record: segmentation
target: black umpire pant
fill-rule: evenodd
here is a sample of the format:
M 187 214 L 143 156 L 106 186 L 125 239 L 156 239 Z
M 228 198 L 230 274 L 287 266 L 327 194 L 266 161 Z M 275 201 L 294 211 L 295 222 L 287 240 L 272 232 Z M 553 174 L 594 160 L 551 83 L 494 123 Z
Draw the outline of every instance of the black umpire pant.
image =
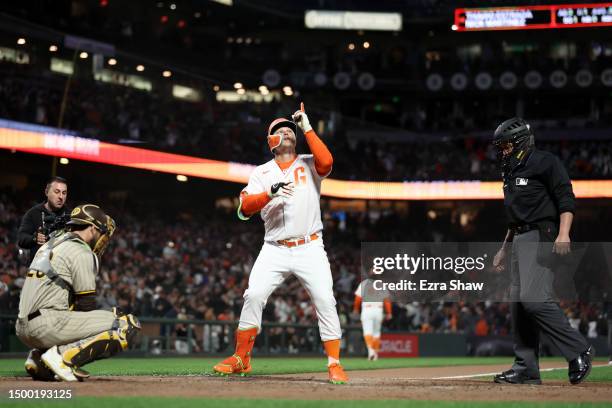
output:
M 540 247 L 540 231 L 532 230 L 527 232 L 515 235 L 513 240 L 511 262 L 511 297 L 513 301 L 511 305 L 511 312 L 514 341 L 515 361 L 512 368 L 529 376 L 539 378 L 539 357 L 540 333 L 544 333 L 562 354 L 568 362 L 575 359 L 589 347 L 583 336 L 576 330 L 571 327 L 568 320 L 555 299 L 553 287 L 554 279 L 553 271 L 549 267 L 542 265 L 542 259 L 537 254 L 544 249 Z M 544 250 L 551 251 L 551 245 L 546 245 Z

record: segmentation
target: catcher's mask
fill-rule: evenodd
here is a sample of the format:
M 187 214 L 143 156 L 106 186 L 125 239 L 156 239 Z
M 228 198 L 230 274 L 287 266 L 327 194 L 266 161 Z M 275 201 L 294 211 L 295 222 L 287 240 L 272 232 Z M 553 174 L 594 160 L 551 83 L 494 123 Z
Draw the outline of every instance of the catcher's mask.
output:
M 283 118 L 277 118 L 270 124 L 267 138 L 270 149 L 272 151 L 276 148 L 281 145 L 283 138 L 282 134 L 274 134 L 279 129 L 285 127 L 290 128 L 297 136 L 297 127 L 296 123 L 287 119 Z
M 116 229 L 116 225 L 114 220 L 103 212 L 98 206 L 91 204 L 84 204 L 76 207 L 71 211 L 70 220 L 66 225 L 68 226 L 85 225 L 91 225 L 100 231 L 101 235 L 95 243 L 93 243 L 92 248 L 93 252 L 99 257 L 102 255 L 108 245 L 110 239 Z
M 505 121 L 498 126 L 494 134 L 493 143 L 497 150 L 497 156 L 502 165 L 502 170 L 503 174 L 508 175 L 525 161 L 534 146 L 534 136 L 530 129 L 530 126 L 521 118 L 516 117 Z M 510 152 L 504 153 L 505 150 Z

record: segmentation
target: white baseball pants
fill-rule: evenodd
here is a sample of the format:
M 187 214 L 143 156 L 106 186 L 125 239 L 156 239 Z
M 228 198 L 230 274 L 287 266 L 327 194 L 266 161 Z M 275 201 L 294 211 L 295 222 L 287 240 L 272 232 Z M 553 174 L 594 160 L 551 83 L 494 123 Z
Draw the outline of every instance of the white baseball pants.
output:
M 336 307 L 336 301 L 333 294 L 333 283 L 330 266 L 322 238 L 308 243 L 290 248 L 288 247 L 265 242 L 250 273 L 248 289 L 244 292 L 244 304 L 240 316 L 239 329 L 254 327 L 261 328 L 262 313 L 268 299 L 275 289 L 290 275 L 294 274 L 307 291 L 315 307 L 322 342 L 341 338 L 341 329 Z

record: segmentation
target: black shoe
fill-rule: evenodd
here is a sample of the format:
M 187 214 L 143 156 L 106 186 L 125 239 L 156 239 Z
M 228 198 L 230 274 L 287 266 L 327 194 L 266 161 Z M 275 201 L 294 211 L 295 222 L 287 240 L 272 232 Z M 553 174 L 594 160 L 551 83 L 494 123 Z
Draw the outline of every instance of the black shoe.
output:
M 512 384 L 533 384 L 538 385 L 542 383 L 540 377 L 531 377 L 524 374 L 511 369 L 496 375 L 493 382 L 503 384 L 503 383 Z
M 571 384 L 578 384 L 582 382 L 589 374 L 591 370 L 592 366 L 591 362 L 592 358 L 592 349 L 590 346 L 586 351 L 580 354 L 576 359 L 572 360 L 569 364 L 568 374 L 569 380 Z

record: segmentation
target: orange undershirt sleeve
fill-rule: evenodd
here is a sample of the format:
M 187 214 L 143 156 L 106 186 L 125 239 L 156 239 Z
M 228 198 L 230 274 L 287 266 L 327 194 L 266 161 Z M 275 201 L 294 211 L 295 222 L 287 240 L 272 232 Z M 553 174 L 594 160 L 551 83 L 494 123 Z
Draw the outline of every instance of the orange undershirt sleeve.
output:
M 241 206 L 240 208 L 242 213 L 248 217 L 260 211 L 270 202 L 270 198 L 267 192 L 262 192 L 262 193 L 250 195 L 242 194 Z
M 308 145 L 314 157 L 315 166 L 317 173 L 321 176 L 325 176 L 329 174 L 332 168 L 333 162 L 333 158 L 331 153 L 327 147 L 323 142 L 316 134 L 313 129 L 305 133 L 305 137 Z
M 387 314 L 391 314 L 392 312 L 392 305 L 389 299 L 384 299 L 384 305 L 385 313 Z
M 353 307 L 353 311 L 356 313 L 359 313 L 362 301 L 362 297 L 356 294 Z

